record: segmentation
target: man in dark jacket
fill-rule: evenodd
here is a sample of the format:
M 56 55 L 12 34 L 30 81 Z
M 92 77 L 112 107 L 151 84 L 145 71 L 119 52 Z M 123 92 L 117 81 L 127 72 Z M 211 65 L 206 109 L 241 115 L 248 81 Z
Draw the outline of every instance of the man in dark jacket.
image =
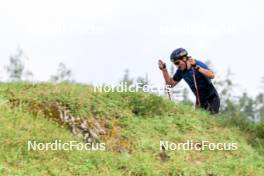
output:
M 165 62 L 159 59 L 159 67 L 162 71 L 164 75 L 165 79 L 167 85 L 173 87 L 179 82 L 184 79 L 196 97 L 196 106 L 208 110 L 213 114 L 217 113 L 219 112 L 220 102 L 219 96 L 214 86 L 211 81 L 214 77 L 214 73 L 210 70 L 206 64 L 189 56 L 186 50 L 182 48 L 178 48 L 171 53 L 170 59 L 176 66 L 178 68 L 176 72 L 172 78 L 170 76 L 167 70 Z

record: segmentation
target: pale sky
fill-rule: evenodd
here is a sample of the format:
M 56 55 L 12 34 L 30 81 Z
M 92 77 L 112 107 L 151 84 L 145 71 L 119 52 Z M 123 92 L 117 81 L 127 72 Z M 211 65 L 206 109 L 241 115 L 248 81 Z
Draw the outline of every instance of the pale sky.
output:
M 126 68 L 130 69 L 132 77 L 143 76 L 147 73 L 152 83 L 157 84 L 163 84 L 163 79 L 157 65 L 157 59 L 164 59 L 168 64 L 170 54 L 175 48 L 182 47 L 186 48 L 192 57 L 202 61 L 211 60 L 218 77 L 223 77 L 229 67 L 234 74 L 234 81 L 240 85 L 239 91 L 247 90 L 252 96 L 261 90 L 260 80 L 264 75 L 264 51 L 262 41 L 264 41 L 264 20 L 263 1 L 259 0 L 198 0 L 173 1 L 137 0 L 130 1 L 120 0 L 41 0 L 9 0 L 0 2 L 0 20 L 1 24 L 0 33 L 0 77 L 5 80 L 4 66 L 8 64 L 9 56 L 15 52 L 18 46 L 22 48 L 29 59 L 26 63 L 26 67 L 34 73 L 34 80 L 44 81 L 49 79 L 50 75 L 55 73 L 59 63 L 63 62 L 74 72 L 74 79 L 80 82 L 97 84 L 104 83 L 114 84 L 120 80 Z

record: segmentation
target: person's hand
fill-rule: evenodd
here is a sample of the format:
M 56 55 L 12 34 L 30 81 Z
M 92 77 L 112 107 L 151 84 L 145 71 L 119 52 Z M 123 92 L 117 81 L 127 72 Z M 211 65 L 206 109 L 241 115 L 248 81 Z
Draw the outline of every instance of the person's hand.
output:
M 192 67 L 196 67 L 196 63 L 195 59 L 191 58 L 190 57 L 189 61 Z
M 162 70 L 166 69 L 166 63 L 161 60 L 158 61 L 159 69 Z

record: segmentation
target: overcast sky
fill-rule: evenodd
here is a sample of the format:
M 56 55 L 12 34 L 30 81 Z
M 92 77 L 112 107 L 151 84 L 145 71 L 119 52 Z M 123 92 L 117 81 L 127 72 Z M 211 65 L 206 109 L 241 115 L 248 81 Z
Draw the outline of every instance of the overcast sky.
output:
M 263 0 L 220 0 L 216 1 L 208 0 L 187 0 L 175 1 L 135 0 L 131 1 L 119 0 L 23 0 L 0 1 L 0 20 L 1 24 L 0 31 L 0 77 L 5 78 L 3 67 L 8 64 L 9 56 L 15 52 L 18 46 L 22 48 L 29 59 L 26 62 L 26 67 L 33 72 L 35 80 L 48 80 L 50 75 L 55 73 L 59 63 L 63 62 L 72 70 L 77 81 L 96 84 L 105 83 L 113 84 L 120 80 L 126 68 L 130 68 L 132 77 L 143 76 L 147 73 L 153 84 L 163 84 L 163 79 L 157 67 L 157 60 L 162 59 L 169 63 L 170 52 L 178 47 L 185 47 L 193 58 L 203 61 L 211 60 L 217 75 L 223 77 L 229 67 L 234 74 L 234 81 L 240 85 L 239 91 L 247 90 L 252 96 L 261 90 L 260 80 L 264 73 L 264 50 L 262 42 L 264 41 L 264 21 Z

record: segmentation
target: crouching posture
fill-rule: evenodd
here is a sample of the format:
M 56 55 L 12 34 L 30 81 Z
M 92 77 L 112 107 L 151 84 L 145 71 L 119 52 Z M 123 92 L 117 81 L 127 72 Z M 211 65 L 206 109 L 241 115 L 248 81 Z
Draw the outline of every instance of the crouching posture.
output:
M 163 72 L 165 79 L 167 85 L 174 87 L 179 82 L 184 79 L 196 97 L 196 107 L 200 107 L 209 111 L 214 114 L 219 112 L 220 102 L 219 96 L 214 86 L 211 81 L 214 77 L 214 73 L 210 70 L 206 64 L 189 56 L 186 50 L 182 48 L 178 48 L 171 53 L 170 59 L 174 64 L 177 68 L 177 70 L 173 77 L 171 78 L 167 70 L 165 62 L 159 59 L 159 69 Z

